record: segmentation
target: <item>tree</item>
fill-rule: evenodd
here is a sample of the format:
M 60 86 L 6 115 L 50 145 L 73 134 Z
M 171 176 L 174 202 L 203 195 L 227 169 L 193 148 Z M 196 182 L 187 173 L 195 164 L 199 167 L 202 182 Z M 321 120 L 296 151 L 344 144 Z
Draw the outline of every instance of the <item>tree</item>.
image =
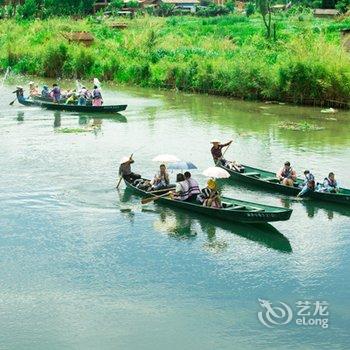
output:
M 271 38 L 272 18 L 272 11 L 271 7 L 272 3 L 272 0 L 257 0 L 257 7 L 258 7 L 263 19 L 264 24 L 266 28 L 266 36 L 268 39 Z M 276 35 L 275 24 L 273 24 L 273 33 L 274 39 L 276 39 Z

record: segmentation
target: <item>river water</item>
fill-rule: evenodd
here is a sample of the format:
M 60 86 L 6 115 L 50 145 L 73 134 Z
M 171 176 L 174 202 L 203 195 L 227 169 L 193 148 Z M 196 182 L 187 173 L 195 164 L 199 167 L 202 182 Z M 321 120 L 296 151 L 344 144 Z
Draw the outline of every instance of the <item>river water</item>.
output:
M 134 170 L 151 177 L 158 165 L 150 160 L 158 154 L 169 153 L 196 164 L 198 168 L 193 174 L 202 184 L 206 183 L 201 171 L 211 165 L 209 139 L 218 138 L 224 141 L 235 139 L 226 156 L 256 167 L 275 170 L 288 158 L 300 174 L 304 168 L 310 168 L 319 180 L 332 170 L 343 187 L 350 187 L 350 113 L 321 114 L 319 109 L 236 101 L 223 98 L 129 88 L 104 90 L 105 103 L 128 103 L 128 109 L 118 118 L 97 120 L 85 115 L 47 111 L 35 107 L 9 106 L 12 86 L 4 86 L 0 95 L 0 349 L 190 349 L 344 349 L 349 347 L 350 318 L 349 314 L 350 210 L 341 206 L 303 202 L 242 186 L 229 180 L 222 181 L 222 192 L 228 196 L 293 208 L 291 220 L 263 227 L 227 223 L 152 204 L 141 207 L 140 198 L 125 190 L 124 184 L 116 191 L 118 159 L 134 152 Z M 296 302 L 311 302 L 310 311 L 317 314 L 312 318 L 327 318 L 329 327 L 296 324 L 300 310 Z M 305 122 L 324 128 L 318 131 L 293 131 L 279 128 L 279 122 Z M 278 325 L 267 322 L 268 328 L 258 320 L 258 313 L 262 312 L 263 321 L 268 316 L 258 299 L 271 301 L 277 315 L 274 319 Z M 293 319 L 284 325 L 278 307 L 284 307 L 280 302 L 287 304 L 293 313 Z M 317 311 L 314 304 L 325 301 L 329 304 Z M 72 133 L 72 128 L 87 131 Z

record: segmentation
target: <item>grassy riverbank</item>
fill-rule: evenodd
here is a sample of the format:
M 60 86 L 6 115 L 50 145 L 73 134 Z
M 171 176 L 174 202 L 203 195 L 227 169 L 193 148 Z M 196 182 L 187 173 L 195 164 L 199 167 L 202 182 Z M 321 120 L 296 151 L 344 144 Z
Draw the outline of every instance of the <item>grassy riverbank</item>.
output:
M 78 21 L 61 18 L 40 21 L 20 22 L 13 20 L 0 20 L 0 68 L 5 69 L 9 66 L 17 73 L 49 77 L 86 78 L 98 77 L 102 80 L 111 80 L 115 82 L 202 92 L 245 98 L 287 100 L 291 98 L 300 102 L 309 99 L 348 101 L 350 96 L 350 55 L 341 48 L 340 43 L 339 29 L 350 26 L 350 19 L 334 21 L 313 19 L 310 15 L 282 17 L 277 20 L 277 41 L 267 41 L 264 37 L 264 29 L 260 17 L 249 18 L 237 15 L 212 18 L 174 17 L 166 18 L 150 17 L 140 18 L 128 21 L 123 19 L 128 25 L 128 29 L 122 31 L 110 28 L 107 21 L 102 23 L 90 18 Z M 90 47 L 69 43 L 62 35 L 63 31 L 90 31 L 96 38 L 95 43 Z

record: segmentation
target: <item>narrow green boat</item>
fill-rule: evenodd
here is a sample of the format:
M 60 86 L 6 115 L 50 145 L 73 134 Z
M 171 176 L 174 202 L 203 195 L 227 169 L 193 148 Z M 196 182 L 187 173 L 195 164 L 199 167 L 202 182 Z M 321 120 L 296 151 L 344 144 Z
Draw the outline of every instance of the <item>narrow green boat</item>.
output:
M 156 201 L 166 205 L 176 207 L 192 212 L 224 220 L 245 223 L 264 223 L 278 221 L 284 221 L 289 219 L 292 213 L 292 209 L 288 209 L 284 208 L 254 203 L 225 197 L 220 197 L 224 208 L 213 208 L 204 206 L 195 201 L 185 201 L 175 200 L 168 197 L 161 197 Z M 167 193 L 169 189 L 158 191 L 144 191 L 124 179 L 127 187 L 132 189 L 136 193 L 143 196 L 155 196 Z
M 260 188 L 293 196 L 297 196 L 300 191 L 299 185 L 303 183 L 302 179 L 298 178 L 292 187 L 281 184 L 277 178 L 275 173 L 257 168 L 244 165 L 245 171 L 242 173 L 228 168 L 218 163 L 218 166 L 228 171 L 233 179 L 244 182 L 248 184 L 256 186 Z M 309 192 L 308 197 L 322 201 L 341 203 L 350 205 L 350 189 L 340 188 L 339 192 L 335 193 L 313 191 L 315 192 Z
M 37 106 L 51 110 L 61 111 L 89 113 L 117 113 L 123 111 L 127 108 L 127 105 L 112 105 L 96 107 L 97 106 L 82 106 L 67 104 L 63 104 L 47 102 L 43 102 L 31 100 L 25 99 L 27 100 L 19 100 L 19 104 L 20 103 L 27 106 Z

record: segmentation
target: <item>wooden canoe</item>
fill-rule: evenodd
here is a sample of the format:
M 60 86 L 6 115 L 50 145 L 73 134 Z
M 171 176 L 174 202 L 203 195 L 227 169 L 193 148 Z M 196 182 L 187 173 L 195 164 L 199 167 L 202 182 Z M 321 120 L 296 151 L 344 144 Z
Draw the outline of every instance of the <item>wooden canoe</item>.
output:
M 19 100 L 20 103 L 27 106 L 30 105 L 35 106 L 39 106 L 46 109 L 50 110 L 63 111 L 83 113 L 117 113 L 123 111 L 127 108 L 127 105 L 107 105 L 99 107 L 91 106 L 82 106 L 67 104 L 63 104 L 47 102 L 43 102 L 32 100 Z
M 281 193 L 292 196 L 297 196 L 300 191 L 299 185 L 303 183 L 302 179 L 298 178 L 292 187 L 281 184 L 277 178 L 275 173 L 250 166 L 244 165 L 245 169 L 243 173 L 230 169 L 220 164 L 217 165 L 228 171 L 233 179 L 258 187 L 262 189 Z M 309 197 L 316 200 L 332 202 L 350 205 L 350 189 L 340 188 L 339 192 L 335 193 L 321 192 L 315 191 L 308 194 Z
M 185 201 L 175 200 L 168 197 L 161 197 L 156 201 L 165 205 L 180 208 L 196 214 L 201 214 L 206 216 L 229 221 L 245 223 L 264 223 L 278 221 L 284 221 L 289 219 L 292 213 L 292 209 L 289 209 L 261 204 L 234 199 L 226 197 L 220 197 L 225 208 L 213 208 L 204 206 L 195 201 Z M 169 189 L 156 193 L 139 189 L 129 182 L 125 180 L 126 186 L 131 189 L 136 193 L 142 196 L 153 196 L 168 192 Z

